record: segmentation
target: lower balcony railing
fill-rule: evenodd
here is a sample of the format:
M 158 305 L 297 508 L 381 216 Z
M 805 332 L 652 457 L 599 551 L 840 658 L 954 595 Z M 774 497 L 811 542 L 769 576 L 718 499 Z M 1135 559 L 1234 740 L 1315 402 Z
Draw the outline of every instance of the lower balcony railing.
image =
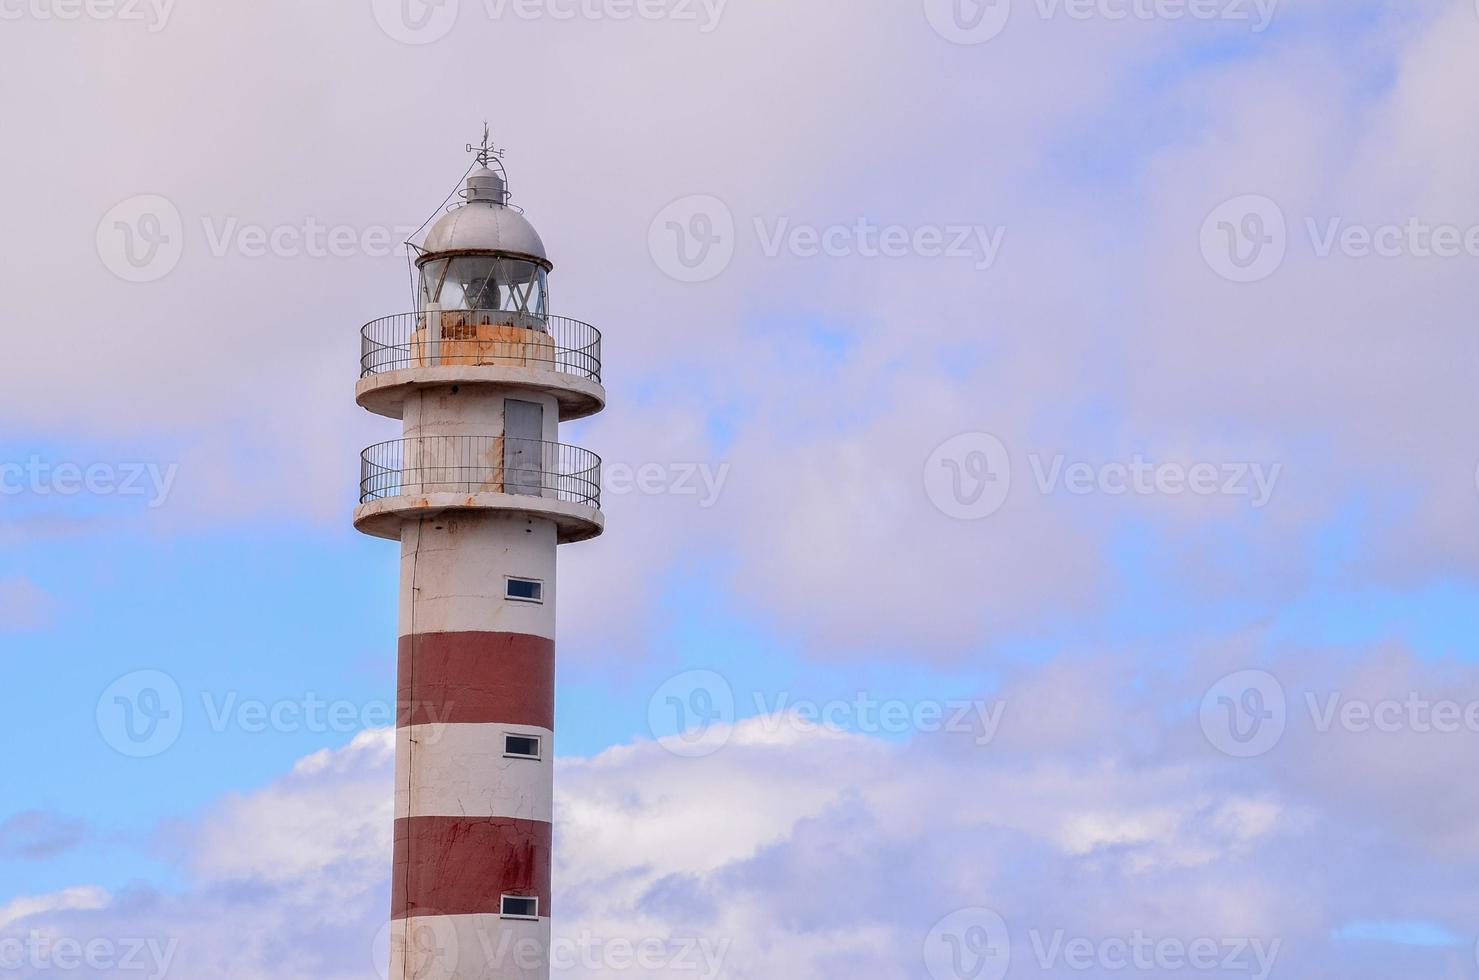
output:
M 492 365 L 541 368 L 600 383 L 601 373 L 601 334 L 594 326 L 570 318 L 506 311 L 478 310 L 445 310 L 403 314 L 372 321 L 362 329 L 361 378 L 409 368 Z
M 425 436 L 386 442 L 371 447 L 362 454 L 360 503 L 391 497 L 449 493 L 469 495 L 479 493 L 504 493 L 543 497 L 600 509 L 600 457 L 586 450 L 562 444 L 499 436 Z

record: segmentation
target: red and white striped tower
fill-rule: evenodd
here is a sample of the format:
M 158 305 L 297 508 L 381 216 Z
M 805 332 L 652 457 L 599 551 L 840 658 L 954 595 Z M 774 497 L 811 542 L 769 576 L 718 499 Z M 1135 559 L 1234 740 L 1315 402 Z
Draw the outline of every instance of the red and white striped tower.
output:
M 557 545 L 601 534 L 599 458 L 559 442 L 559 424 L 603 409 L 599 331 L 586 324 L 549 314 L 547 276 L 551 266 L 539 234 L 509 202 L 503 165 L 485 140 L 458 202 L 434 223 L 417 255 L 417 311 L 366 325 L 357 403 L 374 413 L 403 420 L 403 438 L 366 449 L 355 526 L 366 533 L 401 541 L 398 725 L 390 980 L 548 978 L 552 810 Z

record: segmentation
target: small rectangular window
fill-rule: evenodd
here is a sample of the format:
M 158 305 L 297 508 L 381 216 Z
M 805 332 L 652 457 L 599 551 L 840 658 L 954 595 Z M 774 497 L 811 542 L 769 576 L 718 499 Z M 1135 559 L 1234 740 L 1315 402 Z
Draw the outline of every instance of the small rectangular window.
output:
M 539 603 L 543 602 L 543 583 L 538 580 L 509 577 L 506 581 L 506 597 L 513 600 Z
M 538 919 L 538 898 L 509 895 L 503 895 L 501 901 L 501 914 L 503 918 L 532 919 Z
M 505 739 L 505 757 L 511 758 L 534 759 L 541 759 L 541 741 L 539 737 L 513 734 L 506 734 Z

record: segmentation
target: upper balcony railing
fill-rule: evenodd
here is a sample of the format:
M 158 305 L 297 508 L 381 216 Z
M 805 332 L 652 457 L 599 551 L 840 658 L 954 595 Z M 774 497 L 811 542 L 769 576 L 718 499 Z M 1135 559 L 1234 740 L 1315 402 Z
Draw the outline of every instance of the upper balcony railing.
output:
M 373 446 L 362 453 L 361 504 L 384 498 L 449 493 L 461 494 L 500 493 L 543 497 L 600 509 L 601 459 L 587 450 L 561 444 L 500 436 L 425 436 L 391 441 Z
M 481 310 L 441 310 L 396 315 L 372 321 L 362 329 L 362 378 L 404 369 L 443 366 L 475 366 L 492 365 L 539 368 L 601 383 L 601 334 L 594 326 L 570 318 L 505 311 Z

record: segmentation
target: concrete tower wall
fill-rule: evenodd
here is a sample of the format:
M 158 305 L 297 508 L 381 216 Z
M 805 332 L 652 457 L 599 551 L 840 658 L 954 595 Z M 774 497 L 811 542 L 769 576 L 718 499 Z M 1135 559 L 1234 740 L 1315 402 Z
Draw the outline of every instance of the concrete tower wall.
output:
M 409 963 L 393 964 L 392 978 L 431 975 L 457 964 L 445 977 L 538 979 L 548 975 L 542 962 L 549 931 L 552 825 L 557 531 L 552 521 L 517 514 L 473 511 L 444 513 L 405 523 L 402 535 L 395 847 L 392 912 L 409 945 Z M 466 398 L 450 395 L 420 400 L 419 411 L 407 411 L 407 434 L 460 434 L 458 426 L 476 427 L 479 435 L 501 430 L 502 392 L 496 397 Z M 537 921 L 504 918 L 500 906 L 504 895 L 528 896 L 538 900 Z M 509 734 L 539 738 L 539 759 L 510 758 L 505 747 Z M 533 602 L 507 597 L 508 577 L 541 582 L 542 601 Z M 432 937 L 438 945 L 420 951 Z
M 392 978 L 444 975 L 449 978 L 541 978 L 548 975 L 541 959 L 549 932 L 553 791 L 556 527 L 547 520 L 502 513 L 450 512 L 406 523 L 403 532 L 395 841 L 392 908 L 411 961 L 392 964 Z M 501 906 L 505 894 L 538 899 L 538 920 L 504 918 Z M 544 590 L 542 603 L 507 598 L 507 577 L 540 580 Z M 538 759 L 509 757 L 506 740 L 511 735 L 538 738 Z
M 420 436 L 498 436 L 503 434 L 504 402 L 508 397 L 540 404 L 544 407 L 544 441 L 558 442 L 559 405 L 554 396 L 540 392 L 503 385 L 440 385 L 419 390 L 406 398 L 404 410 L 404 437 L 409 438 Z
M 556 529 L 551 521 L 514 514 L 466 512 L 448 513 L 406 524 L 402 533 L 400 635 L 477 631 L 521 633 L 555 640 L 556 602 Z M 545 599 L 540 603 L 506 599 L 506 581 L 509 576 L 542 581 Z

